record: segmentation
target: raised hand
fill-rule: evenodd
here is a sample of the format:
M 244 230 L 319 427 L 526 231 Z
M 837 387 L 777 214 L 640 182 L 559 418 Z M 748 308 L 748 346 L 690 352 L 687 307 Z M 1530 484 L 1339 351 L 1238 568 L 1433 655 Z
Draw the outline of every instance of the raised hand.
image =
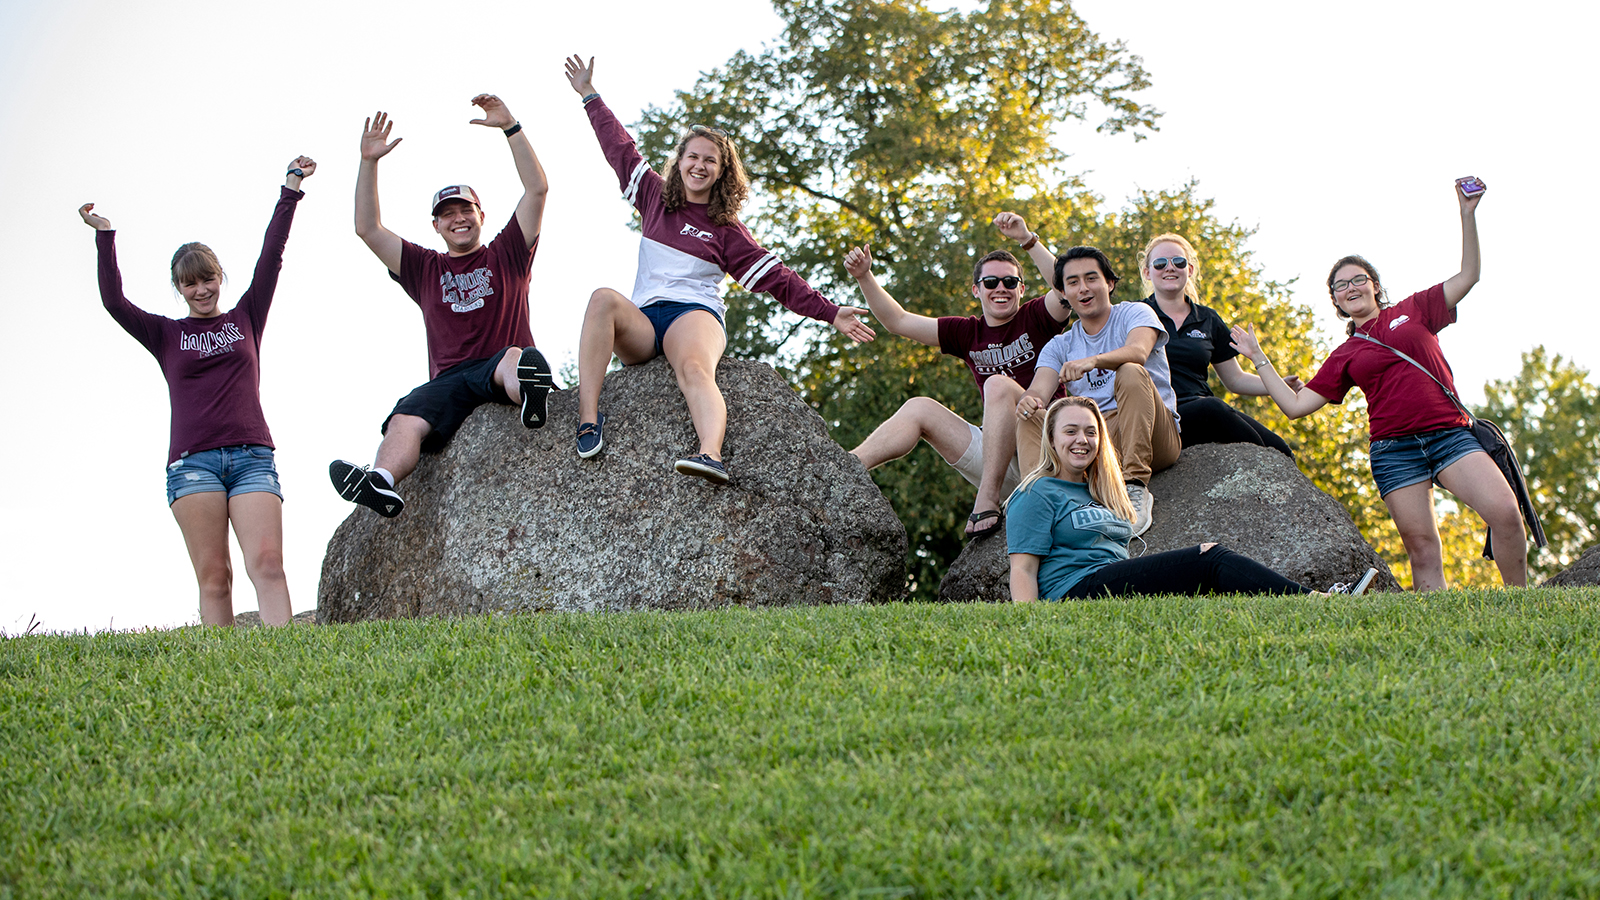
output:
M 101 216 L 93 214 L 94 203 L 85 203 L 77 210 L 84 222 L 97 230 L 113 230 L 109 220 Z
M 998 230 L 1005 236 L 1020 243 L 1026 241 L 1031 233 L 1024 218 L 1020 215 L 1010 212 L 1001 212 L 995 216 L 993 223 Z
M 1455 181 L 1457 197 L 1462 213 L 1472 213 L 1486 192 L 1486 182 L 1469 176 L 1463 178 L 1459 178 Z M 1461 185 L 1468 181 L 1476 181 L 1480 184 L 1484 185 L 1485 189 L 1470 196 L 1463 193 L 1460 189 Z
M 1230 346 L 1242 355 L 1249 357 L 1253 363 L 1258 364 L 1265 356 L 1253 331 L 1253 327 L 1234 324 L 1230 331 Z
M 858 279 L 864 277 L 870 273 L 873 261 L 870 249 L 870 243 L 861 247 L 852 248 L 846 255 L 843 262 L 847 272 Z
M 875 332 L 860 317 L 869 314 L 870 310 L 841 306 L 832 324 L 837 330 L 857 343 L 869 342 L 875 339 Z
M 316 164 L 314 160 L 307 156 L 302 155 L 297 157 L 288 164 L 285 179 L 285 186 L 292 190 L 299 190 L 302 181 L 313 174 L 316 169 Z
M 404 139 L 397 138 L 392 142 L 388 142 L 394 124 L 383 111 L 378 111 L 374 116 L 366 120 L 361 141 L 361 159 L 375 161 L 385 156 Z
M 511 127 L 517 121 L 503 101 L 495 95 L 485 93 L 478 95 L 471 100 L 472 104 L 481 108 L 484 114 L 483 118 L 472 119 L 469 123 L 504 129 Z
M 580 55 L 575 54 L 565 60 L 565 74 L 573 89 L 583 97 L 595 92 L 592 82 L 592 77 L 595 67 L 594 57 L 590 58 L 586 66 Z

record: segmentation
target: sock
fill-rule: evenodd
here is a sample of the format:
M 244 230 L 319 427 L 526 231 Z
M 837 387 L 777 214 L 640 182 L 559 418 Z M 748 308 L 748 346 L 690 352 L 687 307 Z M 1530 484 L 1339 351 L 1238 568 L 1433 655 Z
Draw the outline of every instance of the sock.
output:
M 392 474 L 386 469 L 379 467 L 374 467 L 372 471 L 382 476 L 390 488 L 393 488 L 395 484 L 395 480 Z

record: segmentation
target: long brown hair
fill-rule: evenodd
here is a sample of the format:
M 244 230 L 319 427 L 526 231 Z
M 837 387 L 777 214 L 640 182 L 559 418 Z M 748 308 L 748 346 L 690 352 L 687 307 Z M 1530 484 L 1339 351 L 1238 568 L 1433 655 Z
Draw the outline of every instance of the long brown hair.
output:
M 214 251 L 205 244 L 197 242 L 189 242 L 180 246 L 172 258 L 171 265 L 172 284 L 176 290 L 184 281 L 197 282 L 214 275 L 220 278 L 227 278 Z
M 1095 401 L 1087 397 L 1069 396 L 1056 400 L 1046 411 L 1041 443 L 1040 462 L 1022 481 L 1011 496 L 1027 491 L 1042 477 L 1060 477 L 1065 468 L 1053 445 L 1054 424 L 1064 410 L 1074 407 L 1089 410 L 1094 419 L 1097 432 L 1097 453 L 1085 473 L 1088 490 L 1093 499 L 1124 520 L 1132 522 L 1136 516 L 1125 486 L 1118 456 L 1103 415 Z
M 707 214 L 716 225 L 727 226 L 738 221 L 738 212 L 749 195 L 749 181 L 737 149 L 727 134 L 719 129 L 696 125 L 685 132 L 678 143 L 672 160 L 664 173 L 663 203 L 666 211 L 672 212 L 684 207 L 688 202 L 679 167 L 689 141 L 697 137 L 707 139 L 716 145 L 721 165 L 718 180 L 712 185 Z

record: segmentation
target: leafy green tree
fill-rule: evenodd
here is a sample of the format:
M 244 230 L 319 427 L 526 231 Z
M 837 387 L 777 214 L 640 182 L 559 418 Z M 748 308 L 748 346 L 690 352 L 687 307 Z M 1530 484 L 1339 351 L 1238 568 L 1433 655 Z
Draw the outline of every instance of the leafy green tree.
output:
M 1548 548 L 1530 556 L 1530 579 L 1549 577 L 1571 564 L 1584 550 L 1600 541 L 1600 390 L 1588 380 L 1589 372 L 1558 355 L 1550 356 L 1541 345 L 1523 354 L 1521 371 L 1514 379 L 1490 382 L 1485 386 L 1486 402 L 1477 412 L 1500 425 L 1516 450 L 1549 540 Z

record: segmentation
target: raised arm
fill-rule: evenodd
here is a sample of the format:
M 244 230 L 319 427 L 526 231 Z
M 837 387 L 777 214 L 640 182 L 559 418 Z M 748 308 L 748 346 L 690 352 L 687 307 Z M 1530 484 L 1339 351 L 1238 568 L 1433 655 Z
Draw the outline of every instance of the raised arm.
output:
M 1478 281 L 1480 276 L 1480 248 L 1475 216 L 1475 211 L 1486 190 L 1480 190 L 1470 196 L 1462 192 L 1463 185 L 1469 182 L 1484 184 L 1481 180 L 1469 177 L 1456 180 L 1456 193 L 1460 209 L 1462 232 L 1462 259 L 1460 272 L 1445 281 L 1443 286 L 1447 307 L 1454 308 Z
M 363 241 L 391 272 L 400 273 L 402 254 L 402 239 L 381 224 L 377 186 L 377 161 L 388 154 L 402 139 L 389 140 L 393 125 L 385 112 L 379 111 L 375 116 L 366 120 L 361 140 L 361 158 L 355 194 L 355 230 Z
M 1047 310 L 1056 322 L 1065 322 L 1071 315 L 1071 309 L 1053 283 L 1055 254 L 1038 236 L 1029 229 L 1023 217 L 1013 212 L 1000 212 L 992 222 L 1002 234 L 1022 245 L 1025 252 L 1033 262 L 1048 290 L 1045 299 Z
M 311 157 L 302 155 L 289 162 L 286 168 L 284 183 L 267 228 L 250 283 L 242 295 L 236 308 L 245 312 L 251 319 L 259 333 L 264 329 L 282 267 L 283 256 L 298 203 L 303 196 L 300 185 L 316 171 L 317 164 Z
M 1290 419 L 1299 418 L 1314 412 L 1327 404 L 1330 400 L 1307 388 L 1297 388 L 1289 385 L 1279 376 L 1262 350 L 1252 328 L 1236 325 L 1231 328 L 1231 346 L 1241 354 L 1251 359 L 1269 396 Z
M 500 128 L 505 132 L 518 174 L 525 191 L 516 208 L 516 217 L 527 246 L 532 247 L 539 234 L 548 186 L 548 180 L 525 131 L 500 98 L 491 94 L 480 94 L 470 102 L 483 109 L 484 117 L 471 120 L 471 124 Z
M 870 245 L 850 249 L 843 262 L 847 272 L 856 278 L 871 313 L 892 333 L 935 347 L 940 345 L 937 318 L 907 312 L 879 283 L 872 272 Z

